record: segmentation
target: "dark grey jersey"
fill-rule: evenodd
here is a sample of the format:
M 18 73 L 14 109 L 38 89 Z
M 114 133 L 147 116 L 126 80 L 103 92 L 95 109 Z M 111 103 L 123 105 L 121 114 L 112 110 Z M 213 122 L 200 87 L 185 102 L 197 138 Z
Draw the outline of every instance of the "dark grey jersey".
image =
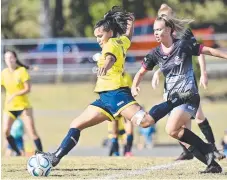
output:
M 152 70 L 154 66 L 158 65 L 163 73 L 165 77 L 164 92 L 166 95 L 171 94 L 174 92 L 185 92 L 189 90 L 189 89 L 197 93 L 198 91 L 196 84 L 196 81 L 194 75 L 192 64 L 192 56 L 199 56 L 200 54 L 200 50 L 202 49 L 202 45 L 201 45 L 194 41 L 190 40 L 174 40 L 174 44 L 172 49 L 170 53 L 166 55 L 163 51 L 161 46 L 159 46 L 154 49 L 147 55 L 145 57 L 143 61 L 143 67 L 147 70 Z

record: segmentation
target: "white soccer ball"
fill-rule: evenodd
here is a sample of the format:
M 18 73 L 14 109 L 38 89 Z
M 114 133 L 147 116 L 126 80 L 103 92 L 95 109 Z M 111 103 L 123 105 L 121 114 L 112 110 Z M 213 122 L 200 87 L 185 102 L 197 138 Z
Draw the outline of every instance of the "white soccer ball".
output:
M 30 175 L 31 174 L 33 176 L 48 176 L 51 170 L 52 166 L 48 158 L 41 154 L 37 154 L 32 156 L 31 156 L 28 161 L 27 164 L 27 169 Z
M 92 58 L 94 62 L 95 61 L 98 61 L 100 58 L 102 54 L 101 53 L 97 53 L 95 54 L 94 54 Z

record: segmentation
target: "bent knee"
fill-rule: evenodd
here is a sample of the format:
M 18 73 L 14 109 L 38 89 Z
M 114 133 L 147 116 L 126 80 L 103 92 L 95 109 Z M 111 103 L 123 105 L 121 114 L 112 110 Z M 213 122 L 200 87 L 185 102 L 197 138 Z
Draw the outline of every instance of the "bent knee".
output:
M 168 135 L 176 139 L 178 138 L 178 136 L 179 130 L 173 129 L 175 128 L 171 128 L 167 126 L 166 126 L 165 130 Z
M 8 128 L 6 129 L 4 129 L 3 132 L 6 137 L 10 136 L 10 129 Z

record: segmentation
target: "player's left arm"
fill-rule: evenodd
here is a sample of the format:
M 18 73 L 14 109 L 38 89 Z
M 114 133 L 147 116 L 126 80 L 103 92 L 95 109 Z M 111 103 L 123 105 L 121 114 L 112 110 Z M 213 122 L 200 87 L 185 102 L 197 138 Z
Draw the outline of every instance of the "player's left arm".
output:
M 201 72 L 200 77 L 200 87 L 201 85 L 205 88 L 203 89 L 206 89 L 208 84 L 208 80 L 206 68 L 205 56 L 202 54 L 201 53 L 199 57 L 198 55 L 198 60 Z
M 106 75 L 107 71 L 111 68 L 116 61 L 116 57 L 115 56 L 111 54 L 107 54 L 105 60 L 105 64 L 101 67 L 98 69 L 98 73 L 97 74 L 98 76 L 102 76 Z
M 201 54 L 204 54 L 213 56 L 222 58 L 227 59 L 227 53 L 224 52 L 217 49 L 212 48 L 210 47 L 204 46 L 201 50 Z

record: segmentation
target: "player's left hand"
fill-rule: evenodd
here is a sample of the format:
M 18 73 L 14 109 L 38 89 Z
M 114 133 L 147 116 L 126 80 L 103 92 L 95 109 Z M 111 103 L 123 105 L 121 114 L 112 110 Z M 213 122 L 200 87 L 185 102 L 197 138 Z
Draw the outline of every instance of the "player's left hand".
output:
M 202 74 L 200 77 L 200 86 L 203 86 L 204 89 L 207 89 L 208 81 L 208 79 L 207 74 Z
M 99 68 L 98 69 L 97 76 L 102 76 L 106 75 L 107 71 L 106 68 L 101 67 Z

